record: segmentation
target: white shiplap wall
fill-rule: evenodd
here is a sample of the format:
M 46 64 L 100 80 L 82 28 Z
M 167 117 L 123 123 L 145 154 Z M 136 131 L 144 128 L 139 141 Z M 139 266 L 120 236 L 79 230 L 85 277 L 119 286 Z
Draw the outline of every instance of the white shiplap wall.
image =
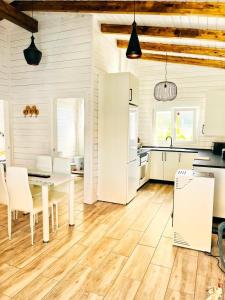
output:
M 119 72 L 120 64 L 120 52 L 116 46 L 116 42 L 109 39 L 105 36 L 101 34 L 100 29 L 100 24 L 95 17 L 93 20 L 93 69 L 92 74 L 93 92 L 94 118 L 94 132 L 93 141 L 95 153 L 94 158 L 94 169 L 95 171 L 93 181 L 94 179 L 94 189 L 95 187 L 94 193 L 97 194 L 98 167 L 98 117 L 99 81 L 101 74 Z
M 9 84 L 9 31 L 6 24 L 2 22 L 0 24 L 0 99 L 4 100 L 8 100 Z
M 85 103 L 85 142 L 85 169 L 86 173 L 85 178 L 85 202 L 90 203 L 94 202 L 96 197 L 93 193 L 93 179 L 94 167 L 93 163 L 94 149 L 92 146 L 92 138 L 93 134 L 91 125 L 93 121 L 92 90 L 92 31 L 93 17 L 90 15 L 81 15 L 65 13 L 38 13 L 36 16 L 39 22 L 39 33 L 34 35 L 37 47 L 42 51 L 43 55 L 42 60 L 39 66 L 30 66 L 26 64 L 23 55 L 23 50 L 30 44 L 30 34 L 14 25 L 11 31 L 10 45 L 11 79 L 10 97 L 12 104 L 12 115 L 11 122 L 12 126 L 13 162 L 16 165 L 21 165 L 29 167 L 34 167 L 35 161 L 35 156 L 43 154 L 51 154 L 54 146 L 53 136 L 53 102 L 58 98 L 77 98 L 84 97 Z M 25 104 L 35 104 L 38 108 L 41 114 L 36 118 L 24 118 L 22 114 Z
M 200 117 L 198 138 L 195 144 L 190 145 L 194 147 L 210 148 L 213 141 L 225 141 L 225 128 L 224 131 L 224 136 L 218 137 L 201 136 L 201 126 L 204 121 L 204 104 L 207 92 L 212 89 L 224 89 L 225 75 L 225 70 L 213 68 L 199 67 L 188 65 L 168 64 L 168 80 L 173 81 L 177 84 L 178 94 L 176 101 L 171 102 L 171 105 L 179 106 L 188 105 L 194 106 L 196 105 L 200 107 Z M 139 135 L 144 145 L 154 145 L 153 130 L 153 113 L 157 103 L 153 97 L 154 87 L 157 82 L 164 80 L 165 63 L 138 60 L 138 62 L 135 62 L 136 72 L 138 74 L 140 85 L 140 95 L 139 118 Z

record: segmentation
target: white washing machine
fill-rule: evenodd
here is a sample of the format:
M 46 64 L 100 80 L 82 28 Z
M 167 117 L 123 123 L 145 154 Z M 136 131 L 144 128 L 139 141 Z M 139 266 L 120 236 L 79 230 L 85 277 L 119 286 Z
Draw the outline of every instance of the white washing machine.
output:
M 173 218 L 173 226 L 174 236 L 173 245 L 202 251 L 211 252 L 212 223 L 213 213 L 214 187 L 214 175 L 211 173 L 201 173 L 190 170 L 178 170 L 175 177 L 174 197 Z

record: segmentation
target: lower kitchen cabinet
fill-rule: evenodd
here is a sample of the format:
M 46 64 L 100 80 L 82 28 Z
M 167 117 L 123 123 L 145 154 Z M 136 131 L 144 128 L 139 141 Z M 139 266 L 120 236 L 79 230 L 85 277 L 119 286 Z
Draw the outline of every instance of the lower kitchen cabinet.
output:
M 151 151 L 151 166 L 150 179 L 161 180 L 170 181 L 174 181 L 175 174 L 178 169 L 192 169 L 193 162 L 195 157 L 196 157 L 197 153 L 180 152 L 166 151 Z
M 150 178 L 152 179 L 159 180 L 163 180 L 164 176 L 163 156 L 163 152 L 161 151 L 151 151 L 151 165 Z
M 194 159 L 197 157 L 197 153 L 190 153 L 184 152 L 186 153 L 179 153 L 179 163 L 178 168 L 181 169 L 192 169 Z
M 163 163 L 164 175 L 163 180 L 168 181 L 174 181 L 175 174 L 177 170 L 179 167 L 179 153 L 177 152 L 163 152 L 164 156 L 164 165 Z

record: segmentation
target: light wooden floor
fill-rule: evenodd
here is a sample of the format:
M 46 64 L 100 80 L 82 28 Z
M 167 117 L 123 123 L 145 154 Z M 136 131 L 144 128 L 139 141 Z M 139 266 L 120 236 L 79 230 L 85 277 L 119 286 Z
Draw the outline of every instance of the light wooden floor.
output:
M 76 183 L 75 211 L 76 221 L 76 228 L 69 228 L 66 223 L 66 206 L 60 208 L 60 228 L 57 233 L 51 233 L 51 242 L 46 245 L 42 243 L 41 217 L 36 229 L 35 245 L 31 247 L 28 220 L 28 216 L 21 215 L 13 226 L 14 232 L 12 241 L 7 240 L 6 227 L 6 209 L 0 205 L 0 299 L 64 299 L 90 300 L 111 299 L 115 300 L 176 299 L 194 299 L 199 300 L 207 298 L 207 289 L 224 282 L 224 275 L 217 267 L 217 261 L 203 253 L 180 248 L 172 247 L 171 212 L 173 187 L 169 185 L 153 184 L 148 184 L 138 192 L 136 199 L 127 206 L 122 206 L 99 202 L 91 206 L 82 204 L 83 195 L 82 186 L 82 180 L 78 179 Z M 214 238 L 214 251 L 216 251 L 216 239 Z

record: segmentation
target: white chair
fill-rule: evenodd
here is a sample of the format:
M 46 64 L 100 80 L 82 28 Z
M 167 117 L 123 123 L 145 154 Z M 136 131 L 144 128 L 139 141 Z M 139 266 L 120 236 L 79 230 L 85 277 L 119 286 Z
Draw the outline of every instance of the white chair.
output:
M 29 185 L 28 177 L 28 173 L 26 168 L 16 167 L 8 167 L 6 174 L 6 180 L 8 191 L 9 196 L 8 215 L 8 227 L 9 237 L 11 240 L 11 212 L 16 210 L 17 211 L 21 211 L 26 213 L 30 213 L 30 218 L 31 240 L 33 246 L 34 239 L 35 219 L 35 215 L 42 211 L 42 203 L 40 194 L 32 196 L 31 191 Z M 49 206 L 52 212 L 52 226 L 54 229 L 53 205 L 50 199 Z
M 6 205 L 8 210 L 9 210 L 9 196 L 6 183 L 5 179 L 5 175 L 4 168 L 3 164 L 0 164 L 0 204 L 5 205 Z M 8 217 L 8 222 L 9 222 L 9 218 Z M 9 223 L 8 224 L 8 229 L 9 227 Z M 8 233 L 9 235 L 9 232 Z
M 35 168 L 37 171 L 51 174 L 52 172 L 52 157 L 50 156 L 45 155 L 41 155 L 36 157 L 36 164 Z M 41 190 L 39 186 L 30 185 L 30 187 L 32 194 L 37 194 L 41 192 Z
M 55 157 L 53 160 L 53 173 L 70 174 L 71 174 L 71 167 L 70 163 L 71 163 L 70 159 L 66 158 Z M 58 205 L 63 201 L 62 197 L 61 199 L 55 200 L 53 200 L 53 204 L 55 208 L 56 216 L 56 229 L 58 229 Z M 56 192 L 61 191 L 68 193 L 68 191 L 64 191 L 66 190 L 61 188 L 63 187 L 58 187 L 56 191 L 55 189 L 51 190 L 52 196 L 54 199 L 54 193 L 58 193 Z
M 70 174 L 71 174 L 71 167 L 70 163 L 71 163 L 70 159 L 66 158 L 55 157 L 53 160 L 53 173 Z
M 51 156 L 47 156 L 41 155 L 43 156 L 37 156 L 36 161 L 36 169 L 39 171 L 41 171 L 52 174 L 52 158 Z

